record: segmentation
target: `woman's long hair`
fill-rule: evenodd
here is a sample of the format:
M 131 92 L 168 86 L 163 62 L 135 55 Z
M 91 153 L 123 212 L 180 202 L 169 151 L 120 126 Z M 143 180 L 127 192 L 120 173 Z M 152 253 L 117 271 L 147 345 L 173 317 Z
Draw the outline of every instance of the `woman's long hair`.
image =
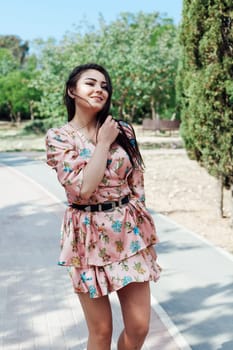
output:
M 72 120 L 75 114 L 75 103 L 74 98 L 69 96 L 69 91 L 72 92 L 72 89 L 76 88 L 76 85 L 83 72 L 87 70 L 92 69 L 96 70 L 103 74 L 106 80 L 107 86 L 108 98 L 102 110 L 98 112 L 96 116 L 97 124 L 97 135 L 99 129 L 102 125 L 110 113 L 111 100 L 112 94 L 112 85 L 110 77 L 108 73 L 105 68 L 97 64 L 93 63 L 88 63 L 86 64 L 80 65 L 74 68 L 70 74 L 67 80 L 65 85 L 64 98 L 64 102 L 67 109 L 68 117 L 68 122 Z M 116 141 L 127 153 L 133 166 L 136 167 L 143 168 L 144 165 L 142 157 L 140 153 L 133 128 L 129 124 L 128 128 L 130 128 L 130 137 L 128 137 L 123 127 L 124 121 L 117 120 L 120 131 L 116 139 Z

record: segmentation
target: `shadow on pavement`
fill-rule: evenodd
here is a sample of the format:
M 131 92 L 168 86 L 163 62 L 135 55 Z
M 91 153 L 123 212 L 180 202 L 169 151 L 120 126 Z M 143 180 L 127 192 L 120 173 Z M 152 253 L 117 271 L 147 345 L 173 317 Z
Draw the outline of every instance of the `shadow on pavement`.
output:
M 185 228 L 175 224 L 155 213 L 155 220 L 161 241 L 158 245 L 157 250 L 159 258 L 159 262 L 162 266 L 163 270 L 161 280 L 157 288 L 153 288 L 160 304 L 165 310 L 188 341 L 193 350 L 227 350 L 233 347 L 233 335 L 232 331 L 233 319 L 233 276 L 232 261 L 227 259 L 223 254 L 221 254 L 210 245 L 206 244 L 201 240 L 190 234 Z M 164 289 L 170 284 L 169 290 Z
M 53 206 L 39 209 L 37 202 L 31 201 L 3 208 L 0 212 L 2 233 L 1 238 L 0 272 L 1 322 L 1 328 L 3 346 L 21 344 L 28 345 L 28 349 L 43 349 L 54 348 L 63 350 L 68 348 L 83 349 L 86 342 L 87 334 L 86 326 L 81 315 L 75 314 L 78 304 L 77 297 L 74 295 L 66 269 L 56 265 L 59 252 L 59 238 L 60 222 L 58 218 L 54 219 Z

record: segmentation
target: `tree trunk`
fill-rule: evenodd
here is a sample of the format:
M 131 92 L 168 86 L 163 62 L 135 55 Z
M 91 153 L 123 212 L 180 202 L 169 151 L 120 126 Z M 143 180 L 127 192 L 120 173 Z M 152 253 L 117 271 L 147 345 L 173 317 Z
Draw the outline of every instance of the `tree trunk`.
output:
M 224 199 L 224 189 L 223 180 L 221 177 L 218 181 L 218 196 L 219 194 L 218 203 L 219 206 L 218 209 L 219 214 L 223 219 L 224 215 L 223 211 Z
M 7 106 L 9 110 L 9 116 L 12 124 L 14 124 L 16 119 L 14 114 L 11 102 L 7 101 Z
M 33 100 L 30 100 L 29 104 L 30 110 L 30 118 L 32 122 L 34 119 L 34 112 L 33 108 L 34 102 Z
M 124 108 L 125 98 L 127 95 L 128 90 L 123 93 L 122 94 L 121 98 L 119 102 L 119 107 L 118 111 L 120 112 L 118 112 L 121 119 L 122 118 L 123 120 L 124 114 L 123 116 L 124 112 Z
M 121 99 L 118 111 L 120 112 L 118 112 L 121 119 L 123 119 L 123 112 L 124 100 Z
M 134 104 L 131 109 L 131 117 L 130 115 L 131 119 L 130 121 L 131 123 L 134 119 L 136 107 Z M 137 119 L 136 121 L 138 121 Z
M 16 121 L 17 125 L 19 125 L 21 121 L 21 114 L 22 113 L 18 112 L 16 114 Z
M 155 105 L 154 97 L 152 95 L 150 102 L 151 111 L 152 119 L 155 120 L 156 120 L 157 116 L 154 105 Z
M 233 183 L 231 186 L 231 216 L 230 225 L 233 229 Z

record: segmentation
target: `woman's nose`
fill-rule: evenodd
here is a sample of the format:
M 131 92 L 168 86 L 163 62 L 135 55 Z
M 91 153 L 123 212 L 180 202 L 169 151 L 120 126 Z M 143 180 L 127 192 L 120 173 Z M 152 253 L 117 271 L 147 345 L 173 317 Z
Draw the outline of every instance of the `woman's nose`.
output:
M 99 85 L 96 85 L 96 90 L 95 88 L 96 92 L 98 92 L 102 93 L 103 92 L 103 88 Z

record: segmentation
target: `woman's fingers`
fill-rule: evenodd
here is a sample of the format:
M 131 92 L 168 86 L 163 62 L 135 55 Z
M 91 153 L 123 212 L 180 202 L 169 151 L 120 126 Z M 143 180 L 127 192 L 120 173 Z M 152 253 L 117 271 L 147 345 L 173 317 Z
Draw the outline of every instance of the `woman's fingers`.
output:
M 105 141 L 110 143 L 114 142 L 119 133 L 118 124 L 118 122 L 114 120 L 112 116 L 110 115 L 109 115 L 101 127 L 98 134 L 98 140 L 101 141 Z

